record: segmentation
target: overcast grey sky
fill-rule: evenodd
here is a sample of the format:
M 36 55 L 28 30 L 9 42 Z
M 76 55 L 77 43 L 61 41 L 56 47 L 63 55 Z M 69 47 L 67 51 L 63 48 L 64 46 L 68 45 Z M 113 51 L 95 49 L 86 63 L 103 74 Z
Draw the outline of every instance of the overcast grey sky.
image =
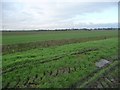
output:
M 2 3 L 2 23 L 3 29 L 44 29 L 51 29 L 70 28 L 88 28 L 107 27 L 117 27 L 118 19 L 118 3 L 116 2 L 80 2 L 73 0 L 68 1 L 68 0 L 65 2 L 66 1 L 50 0 L 4 0 Z

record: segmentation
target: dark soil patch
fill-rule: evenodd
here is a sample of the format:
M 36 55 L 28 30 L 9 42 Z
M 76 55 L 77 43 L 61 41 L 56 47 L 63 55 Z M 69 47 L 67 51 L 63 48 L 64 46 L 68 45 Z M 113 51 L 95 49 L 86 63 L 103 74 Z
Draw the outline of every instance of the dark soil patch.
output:
M 32 49 L 39 48 L 44 48 L 54 46 L 58 46 L 66 44 L 77 43 L 91 41 L 97 40 L 101 40 L 114 37 L 115 36 L 98 36 L 100 37 L 95 37 L 85 38 L 71 39 L 56 40 L 43 41 L 37 42 L 22 43 L 18 44 L 6 45 L 2 45 L 2 54 L 5 55 L 3 54 L 8 54 L 18 52 L 20 52 Z

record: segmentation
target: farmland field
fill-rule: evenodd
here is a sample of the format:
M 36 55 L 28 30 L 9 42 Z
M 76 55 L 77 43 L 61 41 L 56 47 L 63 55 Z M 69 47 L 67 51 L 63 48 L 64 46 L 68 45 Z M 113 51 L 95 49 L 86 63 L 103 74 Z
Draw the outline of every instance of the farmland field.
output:
M 29 32 L 31 31 L 27 32 L 21 32 L 23 31 L 19 32 L 5 32 L 1 33 L 3 34 L 3 44 L 14 44 L 19 43 L 34 42 L 38 41 L 53 40 L 67 39 L 78 38 L 87 38 L 92 37 L 107 36 L 116 36 L 117 32 L 116 34 L 117 31 L 111 31 L 113 30 L 107 31 L 97 31 L 93 30 L 95 31 L 56 31 L 58 32 L 54 31 L 46 31 L 48 32 L 44 31 L 40 31 L 42 32 L 37 31 L 31 32 L 33 31 Z
M 117 33 L 118 34 L 117 30 L 108 30 L 94 31 L 96 30 L 90 31 L 86 31 L 82 30 L 84 31 L 29 31 L 23 32 L 25 31 L 17 32 L 3 32 L 2 43 L 2 55 L 3 53 L 2 60 L 2 84 L 3 88 L 87 88 L 103 88 L 107 87 L 114 88 L 118 88 L 119 84 L 118 77 L 118 37 Z M 105 67 L 101 68 L 96 67 L 95 63 L 101 60 L 101 59 L 105 59 L 109 61 L 111 63 L 107 65 Z

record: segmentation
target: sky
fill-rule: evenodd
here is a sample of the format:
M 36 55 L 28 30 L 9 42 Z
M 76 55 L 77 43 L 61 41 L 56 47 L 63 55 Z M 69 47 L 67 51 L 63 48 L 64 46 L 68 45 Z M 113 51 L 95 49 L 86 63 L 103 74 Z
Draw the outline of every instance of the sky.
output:
M 86 1 L 82 2 L 79 0 L 37 0 L 4 0 L 0 3 L 1 5 L 2 3 L 2 8 L 0 4 L 0 8 L 2 10 L 2 14 L 0 14 L 1 19 L 0 20 L 0 25 L 2 25 L 1 30 L 15 30 L 42 29 L 56 29 L 75 28 L 97 28 L 116 27 L 117 29 L 118 25 L 118 4 L 117 0 L 114 1 L 116 2 L 112 2 L 115 0 L 105 2 L 101 1 L 102 2 L 92 1 Z

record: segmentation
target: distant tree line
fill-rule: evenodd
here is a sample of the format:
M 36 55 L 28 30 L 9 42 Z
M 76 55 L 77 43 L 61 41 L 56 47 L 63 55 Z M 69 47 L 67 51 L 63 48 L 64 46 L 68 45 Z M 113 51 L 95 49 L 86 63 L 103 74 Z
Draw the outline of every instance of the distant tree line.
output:
M 91 29 L 86 28 L 82 28 L 80 29 L 76 28 L 73 28 L 69 29 L 56 29 L 52 30 L 48 29 L 44 29 L 32 30 L 4 30 L 1 32 L 6 32 L 7 31 L 8 32 L 15 31 L 13 32 L 22 31 L 20 32 L 25 31 L 23 32 L 32 31 L 30 32 L 35 31 L 67 31 L 80 30 L 90 31 L 95 30 L 120 30 L 120 28 L 89 28 Z
M 87 31 L 96 30 L 118 30 L 118 28 L 89 28 L 91 29 L 85 28 L 80 28 L 82 29 L 75 28 L 71 28 L 73 29 L 61 29 L 49 30 L 51 31 L 67 31 L 80 30 L 89 30 Z M 46 30 L 40 29 L 37 31 L 46 31 Z M 47 30 L 47 31 L 48 31 L 48 30 Z

